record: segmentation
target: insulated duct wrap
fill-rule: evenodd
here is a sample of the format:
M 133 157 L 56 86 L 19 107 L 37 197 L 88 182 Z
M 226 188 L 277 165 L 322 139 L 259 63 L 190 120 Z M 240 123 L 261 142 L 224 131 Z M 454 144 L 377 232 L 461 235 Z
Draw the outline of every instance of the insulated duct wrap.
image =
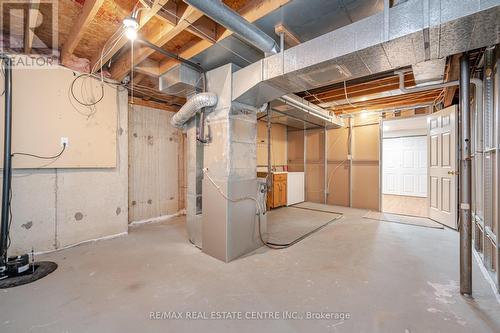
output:
M 182 128 L 184 124 L 196 114 L 200 110 L 205 107 L 212 107 L 216 105 L 218 101 L 218 98 L 216 94 L 206 92 L 208 93 L 201 93 L 191 97 L 171 119 L 171 125 L 177 128 Z

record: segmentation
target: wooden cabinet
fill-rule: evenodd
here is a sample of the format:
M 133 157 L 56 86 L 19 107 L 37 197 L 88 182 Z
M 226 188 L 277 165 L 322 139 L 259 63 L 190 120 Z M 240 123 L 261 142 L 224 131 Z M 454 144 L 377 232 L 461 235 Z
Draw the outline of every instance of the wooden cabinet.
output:
M 287 173 L 273 173 L 273 182 L 272 191 L 268 192 L 267 201 L 267 205 L 269 209 L 276 208 L 287 205 Z M 265 173 L 259 173 L 258 176 L 261 177 L 265 177 L 268 175 Z

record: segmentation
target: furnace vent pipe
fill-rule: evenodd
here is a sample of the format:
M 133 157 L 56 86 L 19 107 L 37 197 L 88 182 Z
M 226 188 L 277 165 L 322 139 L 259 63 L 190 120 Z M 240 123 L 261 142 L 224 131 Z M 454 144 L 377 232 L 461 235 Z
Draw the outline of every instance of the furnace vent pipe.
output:
M 209 17 L 226 28 L 230 30 L 245 41 L 263 52 L 267 55 L 275 54 L 279 52 L 279 48 L 275 40 L 254 25 L 250 23 L 241 16 L 219 0 L 184 0 L 184 2 L 192 6 L 202 12 Z
M 470 90 L 469 57 L 467 53 L 461 57 L 460 62 L 460 127 L 461 131 L 459 148 L 460 150 L 460 168 L 459 193 L 460 207 L 459 211 L 460 215 L 460 225 L 459 229 L 460 235 L 460 293 L 471 296 L 472 294 L 472 233 L 471 200 L 471 142 L 470 138 L 471 128 L 470 105 Z
M 182 128 L 184 124 L 188 121 L 198 112 L 205 107 L 212 107 L 216 105 L 218 101 L 218 96 L 214 93 L 210 93 L 206 92 L 195 95 L 188 100 L 175 115 L 171 118 L 171 125 L 177 128 Z

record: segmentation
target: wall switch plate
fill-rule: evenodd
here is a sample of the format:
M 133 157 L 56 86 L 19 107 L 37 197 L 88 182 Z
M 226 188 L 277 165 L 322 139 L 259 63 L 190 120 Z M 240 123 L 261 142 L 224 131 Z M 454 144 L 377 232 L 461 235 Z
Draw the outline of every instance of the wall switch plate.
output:
M 61 147 L 65 145 L 66 145 L 67 148 L 69 145 L 69 138 L 67 137 L 61 137 L 60 142 Z

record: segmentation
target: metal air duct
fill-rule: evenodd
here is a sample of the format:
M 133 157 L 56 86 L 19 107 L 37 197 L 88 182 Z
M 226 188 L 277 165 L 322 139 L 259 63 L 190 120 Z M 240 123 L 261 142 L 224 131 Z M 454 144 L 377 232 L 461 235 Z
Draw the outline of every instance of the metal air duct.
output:
M 259 105 L 287 94 L 299 92 L 358 78 L 406 67 L 430 60 L 441 59 L 451 55 L 499 43 L 500 39 L 500 0 L 483 1 L 479 0 L 455 0 L 452 5 L 444 5 L 438 0 L 409 0 L 394 7 L 386 8 L 384 13 L 379 13 L 285 50 L 279 54 L 267 57 L 235 72 L 235 85 L 233 89 L 233 99 L 243 103 Z
M 214 0 L 185 0 L 183 1 L 199 10 L 215 21 L 233 32 L 242 39 L 251 45 L 262 51 L 267 55 L 275 54 L 279 52 L 279 48 L 275 40 L 270 37 L 257 27 L 247 21 L 237 13 L 220 1 Z
M 171 119 L 171 125 L 177 128 L 182 128 L 186 122 L 190 120 L 198 111 L 205 107 L 212 107 L 217 104 L 218 98 L 216 94 L 212 93 L 202 93 L 192 96 Z

